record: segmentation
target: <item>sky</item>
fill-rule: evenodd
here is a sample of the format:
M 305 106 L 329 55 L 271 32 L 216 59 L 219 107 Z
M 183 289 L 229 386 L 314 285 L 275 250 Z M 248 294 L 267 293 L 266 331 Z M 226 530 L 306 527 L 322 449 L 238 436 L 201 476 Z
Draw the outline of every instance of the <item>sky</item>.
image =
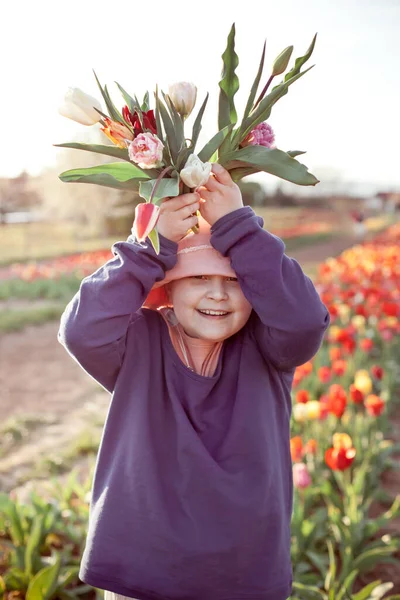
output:
M 0 42 L 2 89 L 0 100 L 2 118 L 2 148 L 0 164 L 0 177 L 15 177 L 25 169 L 33 176 L 56 164 L 58 150 L 53 144 L 86 138 L 89 129 L 59 115 L 57 110 L 68 87 L 77 87 L 101 100 L 93 74 L 94 69 L 103 85 L 107 84 L 115 103 L 122 108 L 123 102 L 114 82 L 118 81 L 130 94 L 141 98 L 146 90 L 153 92 L 156 84 L 166 92 L 170 83 L 191 80 L 198 88 L 198 108 L 207 91 L 210 95 L 198 149 L 217 131 L 218 84 L 227 36 L 233 21 L 236 27 L 236 51 L 239 56 L 238 75 L 241 87 L 235 98 L 240 117 L 259 64 L 263 43 L 268 41 L 262 86 L 267 81 L 274 58 L 287 46 L 295 45 L 290 66 L 296 57 L 304 55 L 316 31 L 319 35 L 313 55 L 304 68 L 315 63 L 312 70 L 291 86 L 289 93 L 274 106 L 269 121 L 275 132 L 277 148 L 307 151 L 300 159 L 319 178 L 353 184 L 374 185 L 386 190 L 400 190 L 399 148 L 400 128 L 400 80 L 398 76 L 398 58 L 400 54 L 400 0 L 255 0 L 248 2 L 233 0 L 170 0 L 166 2 L 139 3 L 131 0 L 70 0 L 66 3 L 42 0 L 5 3 L 2 8 L 3 24 Z M 76 167 L 81 153 L 76 151 Z

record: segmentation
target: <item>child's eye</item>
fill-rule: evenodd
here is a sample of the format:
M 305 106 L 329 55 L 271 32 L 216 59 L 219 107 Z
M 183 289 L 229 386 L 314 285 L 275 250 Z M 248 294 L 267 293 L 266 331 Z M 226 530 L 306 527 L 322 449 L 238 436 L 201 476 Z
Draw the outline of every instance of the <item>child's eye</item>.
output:
M 208 276 L 202 275 L 198 275 L 196 276 L 192 276 L 192 278 L 197 279 L 203 279 L 204 277 L 204 279 Z
M 238 280 L 236 277 L 229 277 L 228 280 L 235 282 L 239 281 Z

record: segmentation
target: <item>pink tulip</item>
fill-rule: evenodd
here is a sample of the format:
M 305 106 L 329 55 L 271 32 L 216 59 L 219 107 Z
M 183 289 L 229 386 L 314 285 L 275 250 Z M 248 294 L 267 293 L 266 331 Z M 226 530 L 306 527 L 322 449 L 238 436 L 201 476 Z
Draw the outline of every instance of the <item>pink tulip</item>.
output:
M 297 463 L 293 465 L 293 478 L 294 486 L 299 489 L 303 489 L 308 487 L 312 482 L 311 478 L 306 465 L 303 463 Z
M 135 209 L 135 218 L 132 230 L 132 234 L 139 243 L 142 243 L 154 228 L 158 220 L 160 211 L 160 207 L 152 203 L 139 203 Z
M 141 169 L 148 169 L 157 168 L 161 166 L 162 162 L 164 146 L 159 138 L 154 134 L 147 132 L 138 134 L 136 137 L 129 145 L 128 152 L 130 160 L 138 164 Z
M 242 147 L 252 145 L 260 145 L 269 148 L 273 148 L 275 139 L 274 133 L 271 126 L 268 123 L 264 122 L 256 126 L 248 135 L 241 144 Z

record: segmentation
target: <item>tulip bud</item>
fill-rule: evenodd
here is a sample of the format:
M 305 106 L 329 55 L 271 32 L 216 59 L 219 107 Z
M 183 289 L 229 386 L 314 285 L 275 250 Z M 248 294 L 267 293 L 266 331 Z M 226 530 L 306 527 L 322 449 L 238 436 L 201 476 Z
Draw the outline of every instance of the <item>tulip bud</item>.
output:
M 160 207 L 152 203 L 139 203 L 135 209 L 135 218 L 132 230 L 132 234 L 139 243 L 142 243 L 154 228 L 158 220 L 160 211 Z
M 63 116 L 84 125 L 90 126 L 100 121 L 102 117 L 94 108 L 94 107 L 101 111 L 102 107 L 100 102 L 95 98 L 85 93 L 78 88 L 69 88 L 65 95 L 63 104 L 59 107 L 58 112 Z
M 175 108 L 183 119 L 187 118 L 191 113 L 196 102 L 197 92 L 197 88 L 194 84 L 187 82 L 179 82 L 169 86 L 168 94 Z
M 292 53 L 293 51 L 293 46 L 289 46 L 281 52 L 275 60 L 273 64 L 272 72 L 272 76 L 276 76 L 282 74 L 286 69 Z
M 191 189 L 196 188 L 206 183 L 210 175 L 211 171 L 211 163 L 208 162 L 204 163 L 199 159 L 197 155 L 191 154 L 186 162 L 185 167 L 181 170 L 180 175 L 181 180 Z

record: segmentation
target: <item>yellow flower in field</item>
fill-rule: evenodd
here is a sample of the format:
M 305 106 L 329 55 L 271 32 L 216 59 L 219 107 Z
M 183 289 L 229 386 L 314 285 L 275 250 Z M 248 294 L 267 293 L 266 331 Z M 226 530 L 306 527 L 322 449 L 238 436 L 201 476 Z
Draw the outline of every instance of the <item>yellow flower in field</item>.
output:
M 349 319 L 350 307 L 348 304 L 338 304 L 337 307 L 340 317 L 341 318 L 343 322 L 347 323 Z
M 366 320 L 364 316 L 362 315 L 354 315 L 351 320 L 351 324 L 357 329 L 364 332 L 365 328 Z
M 293 416 L 296 422 L 301 422 L 301 423 L 306 421 L 307 419 L 307 405 L 302 403 L 298 403 L 293 406 Z
M 329 329 L 329 336 L 330 336 L 332 340 L 336 340 L 338 336 L 341 331 L 341 328 L 335 325 L 331 325 Z
M 348 434 L 344 433 L 335 433 L 332 438 L 333 440 L 333 447 L 337 449 L 341 448 L 348 449 L 353 447 L 353 443 L 351 438 Z
M 390 327 L 394 327 L 396 326 L 398 321 L 397 317 L 392 316 L 388 316 L 390 317 L 387 317 L 386 321 L 389 326 Z
M 372 381 L 369 374 L 368 370 L 360 370 L 355 373 L 354 386 L 365 395 L 370 394 L 372 390 Z
M 313 420 L 318 419 L 320 416 L 321 409 L 319 401 L 313 400 L 314 401 L 310 401 L 304 405 L 306 409 L 308 419 Z

